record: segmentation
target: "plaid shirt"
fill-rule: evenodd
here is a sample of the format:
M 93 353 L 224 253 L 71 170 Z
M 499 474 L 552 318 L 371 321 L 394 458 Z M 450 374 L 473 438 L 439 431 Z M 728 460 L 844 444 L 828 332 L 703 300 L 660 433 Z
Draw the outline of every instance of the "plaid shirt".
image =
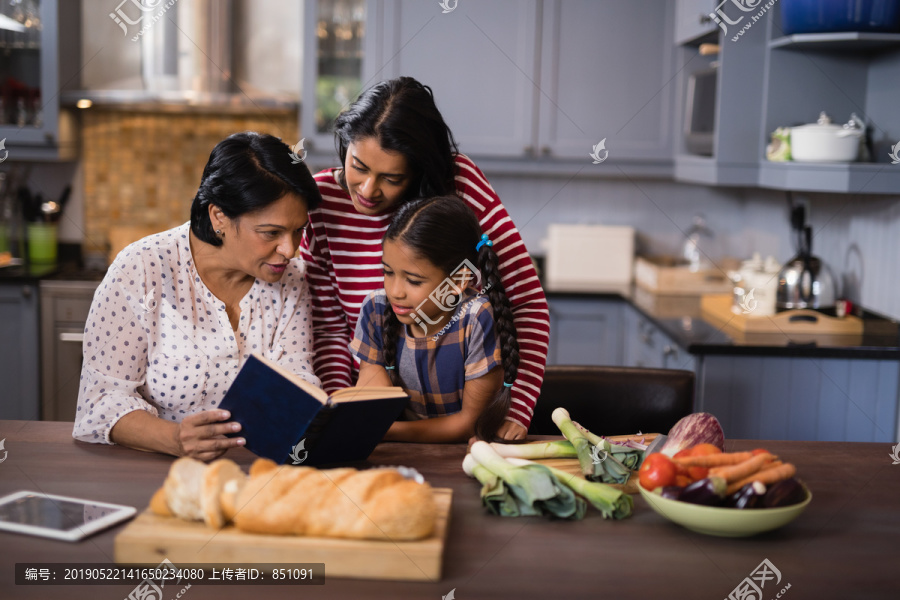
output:
M 445 330 L 437 336 L 414 337 L 405 324 L 398 341 L 396 354 L 399 372 L 410 400 L 404 415 L 406 420 L 422 419 L 453 414 L 461 410 L 465 382 L 485 375 L 493 368 L 501 365 L 500 347 L 496 339 L 492 309 L 487 298 L 469 293 L 463 298 Z M 384 289 L 369 293 L 363 304 L 350 350 L 360 360 L 370 363 L 384 365 L 382 348 L 384 313 L 387 304 Z

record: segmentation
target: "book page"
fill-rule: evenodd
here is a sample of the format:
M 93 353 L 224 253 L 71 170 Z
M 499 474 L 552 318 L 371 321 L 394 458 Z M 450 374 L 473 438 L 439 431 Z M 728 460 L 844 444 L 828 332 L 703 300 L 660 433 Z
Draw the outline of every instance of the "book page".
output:
M 350 387 L 339 390 L 331 395 L 331 400 L 336 403 L 378 399 L 385 398 L 393 398 L 407 396 L 406 392 L 400 387 Z

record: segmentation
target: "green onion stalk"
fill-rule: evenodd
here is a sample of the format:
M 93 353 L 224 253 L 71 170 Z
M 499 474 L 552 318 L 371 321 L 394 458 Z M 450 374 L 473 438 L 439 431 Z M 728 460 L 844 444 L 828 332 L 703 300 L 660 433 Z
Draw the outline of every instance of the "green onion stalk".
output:
M 546 466 L 534 463 L 528 463 L 524 465 L 514 465 L 501 456 L 486 442 L 478 441 L 471 447 L 471 455 L 479 464 L 504 481 L 509 490 L 519 503 L 520 511 L 527 512 L 532 509 L 561 518 L 579 519 L 583 517 L 586 509 L 584 501 L 579 498 L 566 486 L 561 484 Z
M 574 447 L 583 473 L 585 477 L 591 477 L 594 472 L 594 462 L 592 454 L 592 446 L 589 440 L 573 422 L 567 410 L 561 407 L 557 407 L 551 414 L 551 418 L 565 437 Z
M 631 516 L 633 509 L 633 500 L 631 496 L 606 484 L 597 482 L 590 482 L 556 468 L 552 467 L 547 467 L 556 478 L 562 483 L 584 498 L 600 511 L 603 518 L 619 520 Z M 513 458 L 508 461 L 516 465 L 527 463 L 527 461 Z

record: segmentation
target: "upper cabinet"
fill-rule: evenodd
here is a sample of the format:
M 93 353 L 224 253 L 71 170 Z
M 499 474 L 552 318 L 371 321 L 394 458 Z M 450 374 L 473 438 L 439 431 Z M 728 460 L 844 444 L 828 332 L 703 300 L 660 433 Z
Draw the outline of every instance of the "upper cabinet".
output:
M 409 75 L 432 88 L 437 105 L 464 153 L 479 156 L 518 157 L 531 156 L 536 145 L 535 134 L 536 105 L 540 91 L 535 84 L 539 70 L 538 28 L 539 14 L 537 0 L 493 0 L 489 2 L 459 2 L 448 0 L 447 5 L 456 7 L 444 14 L 438 1 L 402 0 L 386 3 L 382 31 L 385 41 L 382 54 L 378 58 L 374 81 Z
M 671 160 L 671 112 L 674 87 L 669 83 L 673 73 L 672 38 L 672 4 L 663 0 L 632 2 L 610 2 L 549 0 L 543 3 L 538 143 L 541 154 L 563 158 L 588 159 L 593 146 L 604 139 L 610 161 L 667 162 Z
M 871 143 L 857 162 L 835 163 L 772 162 L 762 159 L 759 183 L 764 188 L 870 194 L 900 194 L 900 164 L 892 163 L 892 147 L 900 142 L 900 113 L 897 102 L 900 91 L 900 33 L 845 32 L 841 33 L 784 35 L 790 29 L 782 23 L 782 13 L 777 10 L 768 23 L 766 82 L 764 86 L 762 130 L 766 137 L 777 128 L 815 122 L 823 110 L 838 124 L 848 122 L 853 112 L 866 121 L 870 131 Z
M 680 45 L 695 42 L 717 32 L 718 28 L 711 16 L 715 9 L 717 2 L 713 0 L 675 0 L 675 43 Z
M 408 75 L 433 88 L 436 103 L 463 151 L 492 164 L 493 168 L 559 172 L 559 165 L 593 164 L 590 155 L 596 145 L 605 140 L 597 155 L 610 165 L 632 166 L 644 174 L 671 175 L 672 144 L 671 108 L 674 96 L 671 18 L 675 10 L 666 0 L 647 0 L 640 3 L 543 0 L 493 0 L 489 2 L 424 2 L 420 0 L 378 0 L 365 3 L 365 32 L 360 45 L 363 55 L 358 70 L 362 90 L 379 81 Z M 321 133 L 313 128 L 312 115 L 322 114 L 322 98 L 313 98 L 309 85 L 326 86 L 321 75 L 306 75 L 304 88 L 303 135 L 308 139 Z M 320 74 L 324 68 L 321 42 L 328 34 L 320 17 L 315 27 L 307 23 L 307 52 L 314 52 Z M 308 20 L 325 5 L 340 4 L 340 0 L 319 0 L 307 3 Z M 346 91 L 356 97 L 349 84 Z
M 80 28 L 80 1 L 64 2 L 61 7 L 57 0 L 22 0 L 15 2 L 3 2 L 0 12 L 5 25 L 0 32 L 0 140 L 5 140 L 5 151 L 9 160 L 62 160 L 74 158 L 76 149 L 74 121 L 70 114 L 60 110 L 59 100 L 62 87 L 68 77 L 77 71 L 80 52 L 71 52 L 69 47 L 77 44 Z M 61 19 L 67 25 L 60 30 Z
M 751 186 L 800 191 L 875 194 L 897 194 L 900 189 L 900 167 L 891 163 L 891 147 L 900 142 L 900 112 L 895 107 L 900 83 L 900 34 L 859 32 L 785 35 L 781 10 L 800 3 L 793 0 L 782 0 L 770 7 L 770 2 L 747 3 L 727 2 L 714 6 L 711 12 L 717 16 L 716 33 L 695 35 L 687 28 L 690 0 L 680 2 L 675 26 L 677 39 L 688 42 L 677 49 L 679 63 L 676 110 L 675 175 L 677 180 L 716 185 Z M 838 123 L 846 123 L 854 112 L 870 125 L 872 136 L 870 152 L 855 162 L 834 163 L 773 162 L 766 160 L 766 147 L 775 128 L 814 123 L 823 110 Z M 690 139 L 700 131 L 709 133 L 712 144 L 707 148 L 692 147 Z M 710 41 L 718 43 L 718 54 L 701 54 L 697 44 Z M 824 10 L 813 7 L 813 13 L 820 16 Z

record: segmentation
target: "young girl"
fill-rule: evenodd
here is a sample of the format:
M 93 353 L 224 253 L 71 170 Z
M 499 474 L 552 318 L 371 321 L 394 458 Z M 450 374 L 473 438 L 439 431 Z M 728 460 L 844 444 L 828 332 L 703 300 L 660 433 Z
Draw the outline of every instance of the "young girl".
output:
M 358 386 L 400 385 L 411 397 L 402 419 L 394 423 L 384 439 L 393 441 L 436 442 L 465 442 L 473 433 L 483 440 L 493 440 L 508 414 L 511 388 L 518 374 L 519 350 L 511 307 L 499 276 L 498 261 L 492 242 L 483 234 L 473 211 L 457 196 L 441 196 L 404 203 L 398 210 L 385 235 L 383 245 L 384 288 L 371 293 L 365 298 L 350 348 L 360 361 Z

